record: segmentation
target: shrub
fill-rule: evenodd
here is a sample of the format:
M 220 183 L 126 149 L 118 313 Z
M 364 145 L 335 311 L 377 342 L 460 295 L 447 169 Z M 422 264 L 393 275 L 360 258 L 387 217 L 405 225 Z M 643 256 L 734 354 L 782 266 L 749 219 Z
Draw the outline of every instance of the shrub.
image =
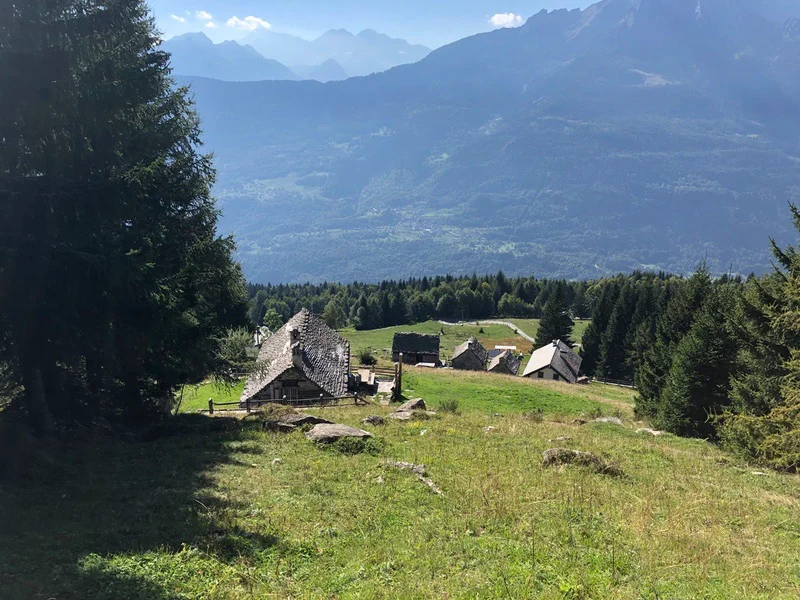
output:
M 275 403 L 266 403 L 260 407 L 257 413 L 259 416 L 269 420 L 273 420 L 296 412 L 294 409 L 288 406 Z
M 373 353 L 372 348 L 363 348 L 358 352 L 358 357 L 360 364 L 369 366 L 377 364 L 377 360 Z
M 446 399 L 441 401 L 439 405 L 439 409 L 443 412 L 455 414 L 458 414 L 459 410 L 459 401 L 456 399 Z
M 778 407 L 766 416 L 756 416 L 727 414 L 717 420 L 720 424 L 718 432 L 723 445 L 728 449 L 738 455 L 775 469 L 793 472 L 800 472 L 800 404 Z
M 485 332 L 483 328 L 484 327 L 480 327 L 479 332 L 481 334 L 485 334 Z
M 355 455 L 364 453 L 375 456 L 379 455 L 383 450 L 385 445 L 384 441 L 373 438 L 360 438 L 344 437 L 325 446 L 330 449 L 346 455 Z

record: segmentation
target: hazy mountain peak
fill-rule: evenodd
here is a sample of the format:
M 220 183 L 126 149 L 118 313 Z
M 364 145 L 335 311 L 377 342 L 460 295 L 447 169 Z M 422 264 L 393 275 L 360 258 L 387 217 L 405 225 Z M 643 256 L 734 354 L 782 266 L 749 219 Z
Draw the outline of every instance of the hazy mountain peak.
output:
M 323 34 L 320 38 L 327 37 L 325 36 L 332 37 L 337 37 L 352 38 L 357 37 L 346 29 L 331 29 Z
M 174 42 L 190 42 L 203 44 L 208 45 L 213 45 L 213 41 L 203 32 L 191 32 L 176 36 L 167 41 Z

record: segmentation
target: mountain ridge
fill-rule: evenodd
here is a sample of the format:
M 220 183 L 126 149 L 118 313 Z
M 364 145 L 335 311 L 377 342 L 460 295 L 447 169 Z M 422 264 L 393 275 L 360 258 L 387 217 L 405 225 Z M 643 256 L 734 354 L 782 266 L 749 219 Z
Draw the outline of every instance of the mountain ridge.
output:
M 800 140 L 797 85 L 800 63 L 791 28 L 757 17 L 740 5 L 720 14 L 717 2 L 703 2 L 704 14 L 698 16 L 695 2 L 606 0 L 582 11 L 553 11 L 534 14 L 522 27 L 478 34 L 436 50 L 419 62 L 369 76 L 324 84 L 283 82 L 223 84 L 197 79 L 193 83 L 206 137 L 217 158 L 223 231 L 236 234 L 246 275 L 254 281 L 310 281 L 394 278 L 437 272 L 503 271 L 554 277 L 588 277 L 644 267 L 688 273 L 705 257 L 715 270 L 745 273 L 769 269 L 768 236 L 788 236 L 786 202 L 800 200 Z

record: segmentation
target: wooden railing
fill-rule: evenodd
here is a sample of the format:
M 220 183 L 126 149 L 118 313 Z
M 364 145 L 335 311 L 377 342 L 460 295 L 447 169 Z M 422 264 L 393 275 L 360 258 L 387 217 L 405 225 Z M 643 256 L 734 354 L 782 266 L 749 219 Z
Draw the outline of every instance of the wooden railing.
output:
M 246 400 L 243 406 L 241 402 L 231 402 L 219 403 L 210 398 L 208 402 L 208 414 L 212 415 L 218 412 L 240 412 L 243 410 L 248 414 L 256 410 L 261 404 L 274 403 L 296 407 L 314 407 L 345 406 L 349 405 L 351 400 L 353 405 L 368 404 L 368 401 L 354 393 L 343 396 L 328 396 L 320 395 L 319 397 L 309 398 L 290 399 L 285 396 L 280 399 L 269 400 L 262 402 Z M 233 409 L 224 407 L 234 407 Z
M 591 381 L 595 382 L 624 387 L 636 389 L 635 382 L 631 381 L 622 380 L 609 378 L 598 377 L 594 377 Z

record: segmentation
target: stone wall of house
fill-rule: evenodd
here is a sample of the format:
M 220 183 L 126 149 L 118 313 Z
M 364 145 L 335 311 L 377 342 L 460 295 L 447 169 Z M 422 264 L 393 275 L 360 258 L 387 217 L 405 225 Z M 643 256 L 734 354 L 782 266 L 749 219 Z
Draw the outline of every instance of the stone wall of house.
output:
M 451 360 L 451 366 L 455 369 L 462 370 L 483 371 L 486 367 L 472 351 L 467 351 Z
M 289 399 L 292 397 L 289 387 L 297 387 L 297 399 L 311 399 L 319 397 L 321 393 L 325 397 L 331 396 L 321 388 L 306 377 L 298 370 L 293 368 L 286 371 L 254 397 L 250 402 L 278 402 L 282 400 L 284 395 Z

